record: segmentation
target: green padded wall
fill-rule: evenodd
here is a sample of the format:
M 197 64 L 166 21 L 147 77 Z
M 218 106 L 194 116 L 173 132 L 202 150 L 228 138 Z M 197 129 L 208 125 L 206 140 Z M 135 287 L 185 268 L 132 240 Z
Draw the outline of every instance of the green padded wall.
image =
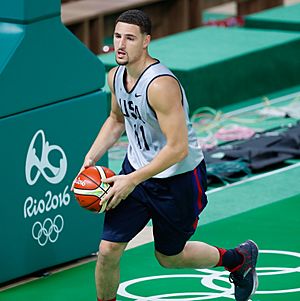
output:
M 188 31 L 152 41 L 150 45 L 150 54 L 169 67 L 181 81 L 187 94 L 191 112 L 201 106 L 211 106 L 219 108 L 225 105 L 260 96 L 299 84 L 300 80 L 299 74 L 300 66 L 300 34 L 239 28 L 225 28 L 207 27 Z M 113 53 L 98 56 L 105 65 L 107 70 L 116 65 Z
M 1 153 L 2 183 L 6 183 L 0 199 L 0 210 L 1 214 L 0 225 L 1 231 L 0 284 L 60 264 L 83 257 L 88 256 L 97 251 L 102 229 L 103 216 L 86 211 L 79 206 L 70 189 L 73 180 L 80 168 L 85 154 L 98 132 L 99 125 L 104 119 L 107 114 L 106 110 L 106 96 L 104 92 L 98 91 L 84 96 L 26 111 L 0 120 Z M 98 163 L 107 166 L 107 155 Z
M 257 13 L 249 15 L 245 17 L 245 27 L 252 28 L 260 28 L 265 29 L 295 31 L 300 31 L 300 3 L 298 4 L 292 5 L 279 7 L 267 10 Z

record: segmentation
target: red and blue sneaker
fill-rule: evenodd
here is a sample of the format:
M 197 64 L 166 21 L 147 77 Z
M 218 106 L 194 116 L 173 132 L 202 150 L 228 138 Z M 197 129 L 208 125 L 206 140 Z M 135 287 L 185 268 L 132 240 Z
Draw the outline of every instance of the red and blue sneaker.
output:
M 229 281 L 235 285 L 234 293 L 236 301 L 245 301 L 249 300 L 256 290 L 258 286 L 258 279 L 256 271 L 256 266 L 258 254 L 258 248 L 255 242 L 248 240 L 240 245 L 234 249 L 244 257 L 243 263 L 231 270 L 230 271 Z

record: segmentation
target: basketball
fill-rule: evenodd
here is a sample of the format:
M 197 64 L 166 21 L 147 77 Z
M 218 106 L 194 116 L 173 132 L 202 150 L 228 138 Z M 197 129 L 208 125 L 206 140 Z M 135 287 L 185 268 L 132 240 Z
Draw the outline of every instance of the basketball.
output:
M 113 171 L 106 167 L 100 166 L 92 166 L 87 168 L 80 173 L 75 180 L 74 185 L 74 194 L 78 202 L 81 207 L 90 211 L 101 213 L 105 211 L 106 207 L 106 203 L 101 206 L 99 203 L 102 198 L 107 194 L 111 186 L 110 184 L 104 183 L 103 184 L 102 179 L 108 178 L 114 176 L 115 174 Z

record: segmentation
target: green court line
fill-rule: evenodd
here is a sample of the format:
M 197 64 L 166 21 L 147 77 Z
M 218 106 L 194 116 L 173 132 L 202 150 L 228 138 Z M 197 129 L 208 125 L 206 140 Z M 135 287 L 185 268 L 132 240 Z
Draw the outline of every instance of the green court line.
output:
M 299 219 L 300 199 L 298 195 L 290 198 L 219 221 L 205 225 L 197 230 L 193 240 L 200 240 L 226 248 L 237 244 L 246 239 L 251 238 L 257 242 L 261 250 L 273 250 L 274 254 L 265 251 L 259 256 L 258 269 L 260 284 L 257 295 L 253 296 L 252 301 L 296 301 L 300 299 L 300 275 L 299 271 L 300 261 Z M 121 263 L 121 286 L 119 291 L 118 300 L 122 301 L 133 300 L 152 300 L 149 296 L 171 293 L 182 294 L 180 298 L 168 300 L 186 300 L 192 293 L 206 295 L 219 294 L 231 288 L 226 281 L 227 276 L 223 274 L 223 269 L 209 270 L 193 270 L 189 269 L 177 270 L 168 270 L 159 266 L 153 255 L 153 242 L 139 247 L 126 251 Z M 0 301 L 28 300 L 35 301 L 39 300 L 54 301 L 62 300 L 71 301 L 95 300 L 94 275 L 95 262 L 90 262 L 81 266 L 57 273 L 50 276 L 0 293 Z M 212 278 L 219 276 L 219 280 L 215 279 L 212 283 L 217 286 L 218 290 L 212 287 L 207 276 Z M 129 298 L 125 296 L 124 287 L 126 292 L 144 298 Z M 134 280 L 142 277 L 157 277 L 151 280 L 143 281 Z M 220 297 L 209 300 L 225 301 L 229 298 Z M 126 287 L 129 281 L 137 282 Z M 159 279 L 160 274 L 167 278 Z M 283 251 L 287 252 L 284 254 L 277 253 Z

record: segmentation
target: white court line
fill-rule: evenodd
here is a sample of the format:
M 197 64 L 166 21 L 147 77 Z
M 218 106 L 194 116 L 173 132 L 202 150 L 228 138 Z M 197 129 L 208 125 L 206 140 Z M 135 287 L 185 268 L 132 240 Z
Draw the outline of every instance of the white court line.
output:
M 244 108 L 238 109 L 224 114 L 223 116 L 228 117 L 229 117 L 253 110 L 255 110 L 263 107 L 264 105 L 263 103 L 259 103 L 254 105 L 248 106 Z M 296 92 L 291 94 L 276 98 L 272 100 L 270 100 L 270 103 L 273 104 L 279 103 L 291 99 L 289 98 L 294 98 L 300 96 L 300 92 Z
M 228 188 L 233 187 L 240 185 L 244 183 L 255 181 L 255 180 L 268 177 L 273 175 L 279 173 L 295 168 L 300 166 L 300 162 L 289 166 L 282 168 L 269 172 L 259 175 L 251 177 L 251 178 L 243 180 L 217 188 L 210 190 L 206 192 L 207 195 L 210 194 L 224 190 Z

